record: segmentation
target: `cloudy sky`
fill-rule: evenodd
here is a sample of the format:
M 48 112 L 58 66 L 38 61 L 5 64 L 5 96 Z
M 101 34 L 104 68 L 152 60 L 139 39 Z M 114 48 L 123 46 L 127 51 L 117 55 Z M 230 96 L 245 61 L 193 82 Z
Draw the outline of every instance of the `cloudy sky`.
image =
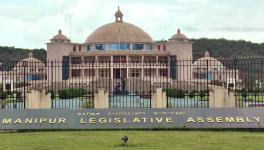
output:
M 260 43 L 264 42 L 264 0 L 0 0 L 0 46 L 12 46 L 24 48 L 46 48 L 46 43 L 57 33 L 58 29 L 62 29 L 63 33 L 69 37 L 74 42 L 83 43 L 89 34 L 102 25 L 114 21 L 114 14 L 119 4 L 124 15 L 124 21 L 132 23 L 140 27 L 150 34 L 154 40 L 168 39 L 175 33 L 178 27 L 190 38 L 202 38 L 200 37 L 215 38 L 240 39 Z M 71 21 L 71 33 L 70 30 L 70 19 Z

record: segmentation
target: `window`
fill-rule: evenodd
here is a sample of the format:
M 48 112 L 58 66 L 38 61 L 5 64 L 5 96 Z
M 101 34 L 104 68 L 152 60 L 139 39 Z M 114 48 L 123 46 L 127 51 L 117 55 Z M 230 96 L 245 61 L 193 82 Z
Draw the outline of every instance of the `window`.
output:
M 100 77 L 105 78 L 110 77 L 110 69 L 100 69 L 99 73 L 100 71 Z
M 163 45 L 163 51 L 166 51 L 166 45 Z
M 152 45 L 151 44 L 147 44 L 146 47 L 147 50 L 152 50 Z
M 84 76 L 87 77 L 94 77 L 95 75 L 95 69 L 85 69 L 84 72 Z
M 142 44 L 133 44 L 132 49 L 135 50 L 142 50 L 144 47 L 144 45 Z
M 110 57 L 106 56 L 99 56 L 98 59 L 100 63 L 110 63 L 111 59 Z
M 89 57 L 84 57 L 84 62 L 87 63 L 94 63 L 95 61 L 95 57 L 93 56 L 87 56 Z
M 159 63 L 167 63 L 168 61 L 168 57 L 162 57 L 162 56 L 158 58 Z
M 156 69 L 144 69 L 144 76 L 156 76 Z
M 130 62 L 133 63 L 138 63 L 143 62 L 140 60 L 142 60 L 141 56 L 131 56 L 130 58 Z
M 103 44 L 96 44 L 96 50 L 105 50 L 106 46 Z
M 167 69 L 160 69 L 159 71 L 159 75 L 162 77 L 167 77 L 168 76 L 168 72 Z
M 110 49 L 113 50 L 129 50 L 130 48 L 130 44 L 124 43 L 122 43 L 118 44 L 120 43 L 116 43 L 114 44 L 110 44 Z
M 73 45 L 73 50 L 75 53 L 76 49 L 76 45 Z
M 126 56 L 114 56 L 113 58 L 113 62 L 116 63 L 126 63 Z
M 79 45 L 79 51 L 81 51 L 81 45 Z
M 131 69 L 130 72 L 129 76 L 132 77 L 140 77 L 140 69 Z
M 87 51 L 90 51 L 91 49 L 91 45 L 87 45 Z
M 160 52 L 160 45 L 158 45 L 158 49 Z
M 81 70 L 79 69 L 73 69 L 72 71 L 72 75 L 73 79 L 75 77 L 80 77 L 81 75 Z
M 144 58 L 144 62 L 147 63 L 155 63 L 156 61 L 156 56 L 145 56 Z
M 72 64 L 81 64 L 81 57 L 72 57 L 71 60 Z

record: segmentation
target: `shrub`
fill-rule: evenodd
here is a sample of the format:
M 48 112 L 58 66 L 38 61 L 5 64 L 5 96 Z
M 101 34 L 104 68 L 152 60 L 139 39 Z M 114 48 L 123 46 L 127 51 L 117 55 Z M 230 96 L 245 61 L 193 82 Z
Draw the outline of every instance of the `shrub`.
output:
M 190 98 L 194 98 L 195 96 L 195 91 L 194 90 L 190 92 L 189 95 Z
M 7 92 L 1 91 L 0 94 L 0 99 L 6 99 L 8 95 L 8 93 Z
M 246 89 L 242 89 L 241 92 L 242 97 L 245 98 L 247 97 L 247 90 Z
M 174 88 L 170 88 L 162 90 L 167 93 L 167 96 L 177 98 L 184 98 L 185 96 L 185 92 L 184 91 L 180 89 L 181 90 L 178 90 Z
M 200 91 L 199 94 L 200 98 L 203 99 L 206 95 L 206 91 Z
M 64 89 L 66 90 L 59 91 L 59 98 L 62 99 L 69 99 L 83 96 L 87 94 L 87 91 L 85 89 L 71 88 L 69 89 Z

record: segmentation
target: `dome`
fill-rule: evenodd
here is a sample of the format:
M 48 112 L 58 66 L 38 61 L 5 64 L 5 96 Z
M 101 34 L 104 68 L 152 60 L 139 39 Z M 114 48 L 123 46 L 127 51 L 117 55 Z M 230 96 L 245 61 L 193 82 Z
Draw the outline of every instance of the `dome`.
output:
M 56 35 L 50 40 L 68 40 L 68 38 L 64 35 L 63 35 L 61 30 L 59 30 L 57 35 Z
M 193 68 L 196 69 L 207 69 L 207 61 L 208 63 L 208 67 L 209 67 L 208 69 L 211 70 L 219 70 L 225 67 L 223 65 L 221 62 L 214 58 L 210 57 L 209 53 L 207 50 L 205 53 L 205 57 L 203 57 L 199 59 L 193 63 Z
M 52 43 L 62 42 L 63 43 L 70 43 L 70 41 L 67 36 L 63 35 L 61 30 L 59 30 L 57 35 L 54 36 L 51 40 Z
M 119 42 L 124 43 L 153 43 L 153 41 L 152 39 L 145 31 L 138 27 L 132 24 L 123 22 L 123 14 L 118 7 L 118 11 L 115 14 L 116 20 L 114 23 L 110 23 L 98 28 L 97 30 L 96 30 L 87 38 L 85 43 L 115 43 Z
M 176 34 L 171 37 L 170 40 L 173 41 L 188 41 L 188 39 L 185 35 L 181 33 L 180 29 L 178 29 Z
M 33 54 L 31 52 L 28 54 L 28 58 L 26 58 L 22 60 L 16 64 L 16 68 L 21 68 L 25 66 L 26 64 L 26 67 L 34 67 L 41 68 L 45 68 L 45 64 L 41 61 L 33 57 Z

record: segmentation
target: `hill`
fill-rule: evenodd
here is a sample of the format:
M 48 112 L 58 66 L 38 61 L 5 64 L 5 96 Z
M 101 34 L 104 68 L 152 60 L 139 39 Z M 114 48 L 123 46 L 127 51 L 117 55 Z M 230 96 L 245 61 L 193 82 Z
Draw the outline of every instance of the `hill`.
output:
M 216 39 L 209 39 L 203 38 L 201 39 L 190 39 L 193 43 L 193 53 L 194 59 L 200 58 L 204 56 L 205 51 L 208 50 L 211 56 L 216 58 L 220 57 L 224 57 L 224 58 L 228 57 L 245 56 L 264 56 L 264 43 L 260 44 L 242 40 L 236 40 Z
M 0 46 L 0 60 L 1 62 L 8 61 L 19 61 L 25 58 L 27 58 L 29 53 L 32 52 L 34 57 L 42 61 L 45 61 L 47 53 L 45 49 L 25 49 L 21 48 L 9 47 L 5 46 L 5 47 Z

